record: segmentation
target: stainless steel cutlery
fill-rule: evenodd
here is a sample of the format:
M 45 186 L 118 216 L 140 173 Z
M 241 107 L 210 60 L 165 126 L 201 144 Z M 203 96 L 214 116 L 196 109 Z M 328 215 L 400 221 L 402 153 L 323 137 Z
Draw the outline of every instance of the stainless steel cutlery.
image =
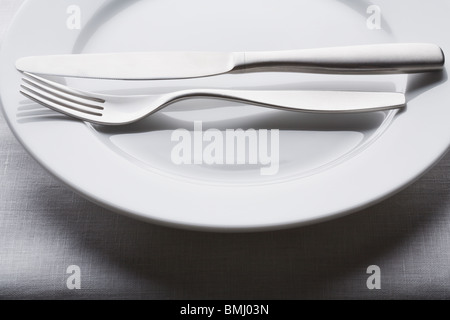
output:
M 419 43 L 417 44 L 383 44 L 330 48 L 296 50 L 290 51 L 225 53 L 211 52 L 158 52 L 91 54 L 80 54 L 27 57 L 19 59 L 16 64 L 16 68 L 20 71 L 45 75 L 105 79 L 138 80 L 150 80 L 179 79 L 203 77 L 235 72 L 266 72 L 270 71 L 345 74 L 382 74 L 427 72 L 441 70 L 445 61 L 443 52 L 437 45 Z
M 201 89 L 186 90 L 156 95 L 129 95 L 125 96 L 113 95 L 107 95 L 85 92 L 68 87 L 31 74 L 25 74 L 21 88 L 21 93 L 31 99 L 51 109 L 82 120 L 103 125 L 122 125 L 135 122 L 177 101 L 193 98 L 215 98 L 236 101 L 264 107 L 294 111 L 325 113 L 348 113 L 377 111 L 405 107 L 405 96 L 400 93 L 372 92 L 318 91 L 252 91 Z
M 106 95 L 80 91 L 54 82 L 37 75 L 51 75 L 88 78 L 131 80 L 151 80 L 184 79 L 210 76 L 228 73 L 274 71 L 343 74 L 385 74 L 430 72 L 443 70 L 445 62 L 444 53 L 436 44 L 384 44 L 360 46 L 273 52 L 212 53 L 190 52 L 115 53 L 109 54 L 90 54 L 26 57 L 18 60 L 15 67 L 24 73 L 20 91 L 25 96 L 49 108 L 78 119 L 104 125 L 123 125 L 137 121 L 177 101 L 194 98 L 216 98 L 242 102 L 264 107 L 295 111 L 322 113 L 341 113 L 370 112 L 404 107 L 406 103 L 404 94 L 391 92 L 321 91 L 259 91 L 204 89 L 191 89 L 156 95 Z

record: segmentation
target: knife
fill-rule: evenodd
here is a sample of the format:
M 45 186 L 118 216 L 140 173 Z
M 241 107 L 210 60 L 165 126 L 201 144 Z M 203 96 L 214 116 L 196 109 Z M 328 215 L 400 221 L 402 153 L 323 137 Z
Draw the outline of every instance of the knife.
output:
M 182 79 L 204 77 L 230 73 L 255 72 L 294 72 L 340 74 L 385 74 L 429 72 L 442 70 L 445 63 L 445 57 L 441 48 L 435 44 L 417 43 L 408 43 L 404 44 L 383 44 L 343 47 L 264 52 L 234 52 L 230 53 L 214 52 L 152 52 L 56 55 L 24 57 L 16 61 L 16 67 L 19 71 L 45 75 L 52 75 L 72 77 L 125 80 L 153 80 Z

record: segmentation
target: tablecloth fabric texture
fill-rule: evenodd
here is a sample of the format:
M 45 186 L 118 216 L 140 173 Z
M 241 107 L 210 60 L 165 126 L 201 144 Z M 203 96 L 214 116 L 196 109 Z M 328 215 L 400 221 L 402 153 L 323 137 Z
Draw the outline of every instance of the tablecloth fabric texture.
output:
M 346 217 L 317 225 L 281 231 L 247 234 L 222 234 L 186 231 L 151 225 L 118 215 L 85 200 L 54 179 L 32 159 L 14 137 L 1 114 L 0 122 L 0 299 L 271 299 L 359 299 L 450 298 L 450 155 L 446 157 L 424 177 L 404 191 L 377 205 Z M 7 25 L 23 0 L 0 0 L 0 37 L 4 35 Z M 69 290 L 66 283 L 69 276 L 66 268 L 75 264 L 81 268 L 81 290 Z M 366 283 L 368 278 L 367 267 L 377 265 L 381 270 L 381 290 L 369 290 Z

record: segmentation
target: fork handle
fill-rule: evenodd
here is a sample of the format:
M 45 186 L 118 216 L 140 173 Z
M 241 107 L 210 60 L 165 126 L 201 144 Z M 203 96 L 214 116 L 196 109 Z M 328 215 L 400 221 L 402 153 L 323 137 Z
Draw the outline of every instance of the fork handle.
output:
M 190 90 L 178 92 L 176 97 L 171 97 L 171 102 L 192 98 L 204 97 L 211 98 L 217 98 L 246 103 L 269 108 L 296 111 L 320 113 L 344 113 L 367 112 L 400 108 L 406 106 L 406 100 L 405 95 L 401 93 L 381 92 L 332 91 L 258 91 L 218 90 L 211 89 L 202 91 L 194 90 Z
M 266 52 L 249 52 L 243 53 L 243 61 L 237 66 L 236 71 L 246 72 L 253 71 L 283 71 L 337 74 L 383 74 L 428 72 L 442 70 L 445 63 L 445 56 L 441 48 L 435 44 L 417 43 L 406 43 L 402 44 L 383 44 L 356 46 L 299 50 Z

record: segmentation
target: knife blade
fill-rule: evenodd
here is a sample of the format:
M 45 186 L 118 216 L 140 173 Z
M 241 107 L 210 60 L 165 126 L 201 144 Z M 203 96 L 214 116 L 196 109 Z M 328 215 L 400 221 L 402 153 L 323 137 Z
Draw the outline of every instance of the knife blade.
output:
M 45 75 L 105 79 L 132 80 L 155 80 L 182 79 L 204 77 L 230 73 L 275 71 L 280 72 L 298 72 L 340 74 L 383 74 L 428 72 L 442 70 L 445 63 L 445 56 L 441 48 L 434 44 L 410 43 L 408 44 L 384 44 L 357 46 L 265 52 L 233 52 L 229 53 L 215 52 L 151 52 L 55 55 L 25 57 L 17 60 L 16 67 L 19 71 Z

